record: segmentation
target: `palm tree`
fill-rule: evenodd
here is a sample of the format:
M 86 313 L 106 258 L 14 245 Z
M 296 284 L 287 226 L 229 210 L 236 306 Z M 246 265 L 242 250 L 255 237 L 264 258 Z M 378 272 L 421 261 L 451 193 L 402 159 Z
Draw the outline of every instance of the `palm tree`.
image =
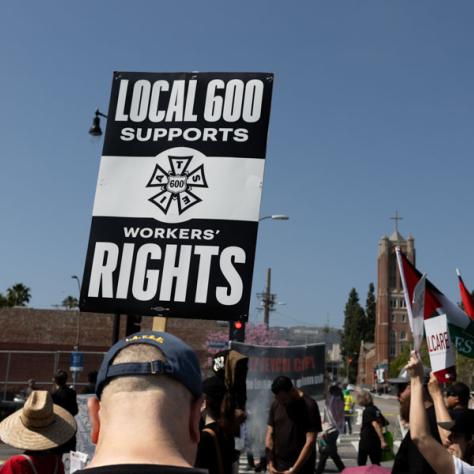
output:
M 7 298 L 7 305 L 11 307 L 18 306 L 23 306 L 21 307 L 27 306 L 31 298 L 31 293 L 30 288 L 21 283 L 16 283 L 7 289 L 6 300 Z
M 70 295 L 69 294 L 62 302 L 62 306 L 66 308 L 67 310 L 71 310 L 77 308 L 78 306 L 78 300 L 77 298 Z

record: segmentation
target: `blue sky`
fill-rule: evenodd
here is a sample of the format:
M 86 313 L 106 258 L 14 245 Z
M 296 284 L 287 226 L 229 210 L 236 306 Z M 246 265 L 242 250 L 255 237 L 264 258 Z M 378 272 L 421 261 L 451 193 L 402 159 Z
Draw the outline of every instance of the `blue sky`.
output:
M 377 240 L 394 229 L 389 217 L 398 209 L 404 219 L 400 224 L 401 234 L 415 236 L 418 266 L 448 297 L 458 301 L 455 267 L 460 267 L 467 285 L 474 289 L 473 221 L 474 81 L 474 5 L 472 1 L 403 0 L 303 1 L 299 2 L 267 1 L 91 1 L 73 2 L 45 1 L 6 2 L 0 17 L 0 56 L 3 64 L 0 79 L 0 147 L 2 170 L 0 177 L 0 291 L 19 281 L 31 287 L 33 307 L 51 307 L 78 290 L 72 274 L 82 275 L 101 148 L 87 134 L 95 107 L 107 110 L 113 71 L 258 71 L 275 73 L 261 214 L 284 213 L 290 216 L 289 222 L 262 222 L 259 235 L 252 293 L 264 290 L 266 267 L 272 267 L 272 286 L 282 304 L 272 316 L 272 324 L 289 325 L 300 323 L 342 325 L 344 306 L 350 289 L 355 286 L 364 302 L 369 283 L 376 280 Z M 255 297 L 251 306 L 251 319 L 261 319 Z

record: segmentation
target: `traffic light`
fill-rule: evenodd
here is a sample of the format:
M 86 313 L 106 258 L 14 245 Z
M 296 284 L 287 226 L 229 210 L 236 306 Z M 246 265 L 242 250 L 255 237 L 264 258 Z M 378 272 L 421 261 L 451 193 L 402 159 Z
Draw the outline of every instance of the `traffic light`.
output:
M 245 324 L 243 321 L 237 320 L 239 321 L 230 321 L 229 324 L 229 340 L 233 340 L 239 342 L 244 342 L 245 340 Z
M 126 324 L 126 336 L 136 333 L 141 331 L 141 322 L 142 318 L 141 316 L 133 315 L 127 315 Z

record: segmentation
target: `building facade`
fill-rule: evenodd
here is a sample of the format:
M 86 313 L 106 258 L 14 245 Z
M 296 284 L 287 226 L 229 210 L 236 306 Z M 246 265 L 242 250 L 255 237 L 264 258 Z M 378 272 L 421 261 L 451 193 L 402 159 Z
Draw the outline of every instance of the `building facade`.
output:
M 84 355 L 84 369 L 78 375 L 77 384 L 79 388 L 87 384 L 87 373 L 98 369 L 105 353 L 112 344 L 113 322 L 113 315 L 44 309 L 20 308 L 0 308 L 0 399 L 6 399 L 21 388 L 25 388 L 28 379 L 35 379 L 39 388 L 48 389 L 52 386 L 52 378 L 57 368 L 68 371 L 71 364 L 71 353 L 76 346 Z M 179 337 L 189 344 L 197 353 L 203 373 L 207 373 L 208 363 L 208 335 L 223 329 L 219 322 L 210 320 L 180 319 L 172 318 L 168 319 L 167 331 Z M 141 328 L 146 331 L 152 328 L 152 317 L 142 317 Z M 126 318 L 123 314 L 120 319 L 119 337 L 123 338 L 126 333 Z M 223 328 L 227 331 L 227 323 Z
M 397 229 L 389 236 L 384 236 L 380 239 L 378 247 L 377 266 L 376 320 L 375 335 L 375 346 L 368 348 L 362 340 L 359 361 L 358 382 L 365 385 L 372 386 L 382 383 L 388 377 L 388 369 L 390 362 L 402 352 L 405 345 L 411 342 L 412 338 L 399 270 L 395 250 L 398 245 L 411 263 L 415 264 L 416 253 L 413 236 L 409 235 L 406 240 Z

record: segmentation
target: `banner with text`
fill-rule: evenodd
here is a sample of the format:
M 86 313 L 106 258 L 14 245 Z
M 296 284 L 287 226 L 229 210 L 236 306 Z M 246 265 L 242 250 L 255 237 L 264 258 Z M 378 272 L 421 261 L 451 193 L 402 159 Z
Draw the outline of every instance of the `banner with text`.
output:
M 250 297 L 270 109 L 273 75 L 264 73 L 151 73 L 115 72 L 113 82 L 105 138 L 97 185 L 80 302 L 81 311 L 227 320 L 247 319 Z
M 456 378 L 456 371 L 454 346 L 451 340 L 446 313 L 432 318 L 425 319 L 424 322 L 426 336 L 427 346 L 430 358 L 431 368 L 439 382 L 454 382 Z
M 284 375 L 292 379 L 294 385 L 303 389 L 307 395 L 319 398 L 323 396 L 324 386 L 325 344 L 313 344 L 301 346 L 278 347 L 256 346 L 231 341 L 231 348 L 249 357 L 247 380 L 247 393 L 253 390 L 261 390 L 270 391 L 273 380 L 280 375 Z

